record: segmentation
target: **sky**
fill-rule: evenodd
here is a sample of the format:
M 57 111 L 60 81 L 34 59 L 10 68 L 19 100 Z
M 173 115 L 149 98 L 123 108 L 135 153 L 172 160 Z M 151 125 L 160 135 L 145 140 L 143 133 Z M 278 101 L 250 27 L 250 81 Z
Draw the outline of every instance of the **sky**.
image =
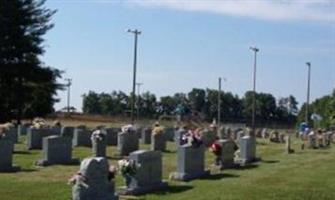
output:
M 56 26 L 45 35 L 46 53 L 41 57 L 46 65 L 64 70 L 63 79 L 58 80 L 65 83 L 64 78 L 71 78 L 73 82 L 71 89 L 71 104 L 80 111 L 82 107 L 82 95 L 90 91 L 111 93 L 114 89 L 129 93 L 132 89 L 134 35 L 124 31 L 130 28 L 143 31 L 138 40 L 137 82 L 143 83 L 140 92 L 149 91 L 159 96 L 172 95 L 177 92 L 188 92 L 193 88 L 207 88 L 216 89 L 218 84 L 218 76 L 227 79 L 222 85 L 223 90 L 242 96 L 247 91 L 252 89 L 253 79 L 253 53 L 248 47 L 255 46 L 260 49 L 257 55 L 257 91 L 271 93 L 277 98 L 294 95 L 300 104 L 305 103 L 307 86 L 307 62 L 311 62 L 311 100 L 331 93 L 335 86 L 335 1 L 327 0 L 181 0 L 48 0 L 45 7 L 58 10 L 52 21 Z M 59 91 L 57 97 L 62 100 L 54 106 L 57 110 L 66 106 L 67 91 Z

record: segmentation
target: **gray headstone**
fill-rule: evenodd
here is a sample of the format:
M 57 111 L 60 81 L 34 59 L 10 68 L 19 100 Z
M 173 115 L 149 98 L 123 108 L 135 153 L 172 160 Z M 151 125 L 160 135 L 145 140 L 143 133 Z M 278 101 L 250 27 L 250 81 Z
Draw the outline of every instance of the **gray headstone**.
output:
M 93 134 L 91 139 L 92 143 L 92 151 L 93 157 L 106 157 L 106 146 L 107 148 L 106 141 L 106 135 L 104 134 L 100 135 L 102 136 L 101 139 L 95 138 L 93 138 Z M 99 129 L 98 131 L 100 131 Z
M 47 137 L 43 137 L 43 152 L 44 158 L 36 162 L 37 165 L 44 166 L 58 164 L 70 165 L 71 164 L 79 164 L 79 160 L 77 159 L 73 159 L 72 156 L 72 146 L 71 139 L 67 137 L 55 136 L 51 136 Z
M 62 127 L 60 126 L 55 126 L 51 127 L 51 129 L 52 135 L 56 135 L 60 136 L 61 134 Z
M 242 136 L 243 138 L 244 134 L 244 130 L 241 128 L 237 128 L 232 131 L 233 133 L 233 139 L 237 141 L 239 141 Z
M 105 128 L 107 129 L 103 129 L 101 130 L 106 131 L 106 144 L 108 145 L 117 146 L 118 134 L 121 130 L 120 128 Z
M 164 134 L 166 138 L 166 141 L 174 141 L 174 135 L 175 129 L 170 127 L 164 129 Z
M 263 128 L 261 134 L 263 139 L 265 139 L 269 137 L 269 134 L 266 128 Z
M 141 137 L 141 143 L 144 144 L 151 144 L 151 138 L 152 132 L 152 128 L 148 127 L 143 129 L 142 128 Z
M 202 138 L 201 138 L 203 142 L 203 144 L 207 147 L 208 147 L 213 144 L 217 137 L 217 133 L 211 131 L 205 130 L 202 133 Z
M 151 137 L 152 137 L 151 140 L 151 150 L 156 151 L 165 151 L 166 149 L 166 139 L 164 135 L 165 134 L 152 134 Z
M 332 138 L 332 132 L 326 132 L 325 135 L 325 144 L 326 146 L 330 146 Z
M 41 128 L 37 129 L 33 127 L 31 127 L 28 129 L 27 138 L 27 147 L 29 150 L 34 149 L 42 149 L 42 145 L 43 143 L 42 139 L 45 137 L 51 136 L 52 134 L 52 133 L 49 128 Z
M 120 156 L 128 156 L 130 153 L 139 149 L 139 140 L 137 134 L 133 131 L 130 131 L 126 132 L 122 132 L 118 133 L 118 144 L 117 148 Z
M 256 160 L 256 139 L 255 137 L 245 136 L 240 139 L 240 155 L 242 162 L 243 163 L 247 163 L 252 162 Z
M 291 147 L 291 142 L 290 135 L 286 135 L 288 136 L 285 136 L 285 152 L 288 154 L 295 152 L 294 151 Z
M 91 139 L 91 137 L 92 131 L 85 128 L 75 128 L 72 142 L 73 146 L 78 147 L 76 146 L 90 147 L 92 146 Z
M 11 127 L 7 130 L 6 130 L 5 134 L 5 138 L 7 138 L 13 142 L 13 143 L 17 143 L 18 141 L 18 129 L 15 127 Z
M 241 138 L 245 136 L 245 132 L 242 130 L 240 130 L 236 132 L 236 141 L 239 142 L 240 142 Z
M 115 193 L 115 186 L 114 182 L 108 181 L 109 165 L 107 159 L 100 157 L 96 157 L 92 158 L 87 158 L 82 161 L 80 168 L 80 172 L 85 178 L 84 182 L 77 181 L 72 189 L 72 199 L 75 200 L 118 200 L 118 196 Z
M 23 124 L 19 124 L 18 127 L 18 135 L 20 136 L 27 135 L 27 129 L 30 127 L 27 125 Z
M 308 148 L 317 148 L 316 135 L 314 134 L 308 134 L 307 138 L 308 144 Z
M 220 140 L 219 143 L 220 143 L 222 148 L 221 151 L 221 167 L 224 168 L 231 168 L 235 166 L 234 159 L 235 153 L 234 155 L 235 151 L 234 149 L 235 145 L 234 141 L 230 140 Z
M 16 171 L 20 169 L 16 167 L 13 167 L 12 163 L 13 159 L 13 148 L 14 144 L 11 140 L 2 138 L 0 140 L 0 172 L 5 172 Z
M 199 147 L 196 148 L 192 146 L 188 145 L 182 145 L 184 146 L 179 146 L 177 152 L 177 171 L 170 174 L 170 178 L 174 180 L 177 180 L 186 181 L 202 177 L 209 175 L 209 171 L 205 171 L 205 148 L 203 145 Z
M 137 195 L 166 189 L 169 185 L 167 183 L 162 181 L 162 157 L 161 152 L 157 151 L 137 150 L 139 151 L 132 152 L 129 156 L 129 160 L 135 160 L 136 164 L 140 166 L 137 170 L 136 174 L 131 180 L 129 187 L 120 189 L 120 194 L 126 194 Z
M 258 138 L 262 138 L 262 129 L 256 129 L 256 137 Z
M 66 137 L 70 137 L 72 140 L 74 133 L 74 127 L 66 126 L 64 127 L 62 127 L 61 132 L 61 136 Z
M 176 130 L 174 133 L 174 139 L 177 149 L 179 145 L 180 147 L 182 137 L 187 133 L 187 131 L 183 129 L 178 129 L 180 130 Z
M 232 136 L 231 129 L 228 127 L 221 127 L 219 132 L 220 136 L 219 134 L 220 139 L 227 139 L 232 138 Z

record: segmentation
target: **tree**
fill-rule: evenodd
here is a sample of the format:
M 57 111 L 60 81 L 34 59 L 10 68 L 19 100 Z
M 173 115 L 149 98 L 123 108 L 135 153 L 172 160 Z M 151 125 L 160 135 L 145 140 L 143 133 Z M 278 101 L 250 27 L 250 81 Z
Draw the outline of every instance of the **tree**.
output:
M 276 105 L 276 100 L 273 96 L 273 95 L 265 93 L 256 93 L 255 96 L 255 114 L 256 120 L 267 121 L 272 121 L 275 119 L 276 115 L 277 106 Z M 248 119 L 250 119 L 252 115 L 252 110 L 253 92 L 251 91 L 247 91 L 249 92 L 246 92 L 244 97 L 243 100 L 243 108 L 244 106 L 243 112 L 244 116 Z
M 91 114 L 101 114 L 101 110 L 100 97 L 99 97 L 100 95 L 92 91 L 88 91 L 90 92 L 86 95 L 85 93 L 83 96 L 83 109 L 82 109 L 84 113 Z
M 276 113 L 276 119 L 279 121 L 288 123 L 292 124 L 296 123 L 298 113 L 298 109 L 297 105 L 298 103 L 295 98 L 295 97 L 291 95 L 288 97 L 279 98 Z
M 206 93 L 204 89 L 193 88 L 191 92 L 188 93 L 188 99 L 190 103 L 191 110 L 194 112 L 201 112 L 205 111 L 203 109 L 205 105 L 205 103 Z
M 332 94 L 328 95 L 326 95 L 313 101 L 309 106 L 310 113 L 309 114 L 308 118 L 311 119 L 311 115 L 314 113 L 319 115 L 322 117 L 321 121 L 315 122 L 312 121 L 309 123 L 315 127 L 322 127 L 326 128 L 335 125 L 335 89 Z M 298 122 L 302 122 L 305 121 L 305 117 L 306 103 L 304 103 L 298 115 Z
M 145 116 L 151 118 L 156 114 L 156 107 L 157 105 L 156 100 L 156 96 L 153 94 L 149 92 L 146 92 L 141 95 L 141 103 L 140 110 L 141 116 Z
M 176 108 L 177 103 L 173 97 L 169 96 L 164 96 L 160 98 L 160 100 L 159 104 L 161 108 L 161 114 L 166 114 L 170 115 L 173 114 L 173 113 Z
M 1 26 L 0 31 L 0 94 L 2 98 L 0 100 L 0 112 L 1 114 L 0 121 L 6 121 L 15 117 L 19 124 L 22 116 L 32 116 L 37 115 L 42 116 L 53 111 L 53 104 L 59 100 L 54 98 L 57 89 L 62 89 L 62 85 L 57 83 L 56 79 L 61 77 L 61 71 L 48 67 L 40 60 L 39 56 L 43 55 L 44 51 L 44 42 L 43 35 L 54 26 L 50 21 L 55 12 L 54 10 L 46 9 L 44 6 L 45 0 L 0 0 L 0 22 Z

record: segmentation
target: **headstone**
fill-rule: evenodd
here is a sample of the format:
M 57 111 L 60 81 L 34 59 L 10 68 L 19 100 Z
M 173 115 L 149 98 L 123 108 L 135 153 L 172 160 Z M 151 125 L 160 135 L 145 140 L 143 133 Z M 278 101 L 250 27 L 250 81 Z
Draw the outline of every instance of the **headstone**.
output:
M 204 130 L 203 132 L 202 130 L 202 135 L 201 140 L 202 138 L 203 144 L 207 147 L 208 147 L 213 144 L 213 143 L 216 139 L 217 138 L 217 134 L 218 133 L 214 132 L 208 130 Z
M 106 144 L 108 145 L 117 146 L 118 134 L 121 130 L 120 128 L 105 128 L 107 129 L 103 129 L 101 130 L 105 131 L 106 135 Z
M 163 190 L 167 189 L 168 185 L 167 183 L 162 181 L 162 157 L 161 152 L 157 151 L 137 150 L 139 151 L 132 152 L 129 156 L 129 160 L 135 160 L 136 164 L 140 166 L 137 170 L 135 176 L 131 178 L 131 181 L 129 187 L 121 188 L 119 194 L 138 195 L 156 191 Z
M 269 136 L 268 132 L 266 128 L 263 128 L 261 134 L 263 139 L 265 139 L 269 137 Z
M 178 129 L 180 130 L 176 130 L 174 134 L 174 140 L 177 148 L 179 148 L 177 147 L 181 145 L 182 136 L 183 137 L 186 133 L 187 135 L 187 131 L 183 129 Z
M 165 151 L 166 149 L 166 139 L 163 133 L 159 134 L 152 134 L 151 137 L 151 150 L 156 151 Z
M 12 164 L 13 158 L 13 148 L 14 144 L 10 139 L 2 138 L 0 140 L 0 172 L 5 172 L 18 171 L 19 169 L 18 167 L 14 167 Z
M 139 140 L 137 135 L 135 131 L 134 130 L 130 130 L 130 131 L 118 133 L 118 144 L 117 148 L 120 156 L 128 156 L 130 153 L 139 149 Z
M 93 132 L 91 137 L 92 145 L 92 149 L 93 157 L 106 157 L 106 146 L 107 148 L 106 141 L 106 136 L 103 131 L 99 130 L 97 130 Z
M 92 158 L 87 158 L 82 161 L 80 168 L 80 174 L 86 178 L 82 181 L 77 181 L 72 189 L 72 199 L 75 200 L 118 200 L 118 196 L 115 193 L 115 183 L 108 180 L 109 166 L 107 158 L 97 157 Z
M 56 135 L 60 136 L 61 134 L 62 127 L 60 126 L 55 126 L 51 127 L 51 129 L 52 135 Z
M 279 143 L 280 141 L 279 132 L 277 131 L 272 131 L 270 135 L 270 142 L 272 142 Z
M 28 129 L 27 138 L 27 147 L 29 150 L 36 149 L 42 149 L 43 139 L 45 137 L 51 136 L 52 134 L 49 128 L 37 128 L 31 127 Z
M 245 132 L 242 130 L 240 130 L 236 132 L 236 141 L 239 142 L 240 142 L 241 138 L 245 136 Z
M 219 130 L 219 138 L 222 139 L 228 139 L 232 137 L 231 133 L 231 129 L 228 127 L 221 127 Z
M 14 143 L 18 143 L 18 131 L 16 127 L 12 126 L 13 127 L 9 127 L 8 131 L 7 129 L 5 133 L 5 138 L 7 138 L 13 142 Z
M 177 150 L 177 171 L 170 174 L 170 178 L 174 180 L 188 181 L 194 179 L 203 177 L 209 175 L 209 171 L 205 171 L 205 148 L 202 144 L 200 147 L 194 147 L 190 145 L 182 145 L 184 146 L 179 146 Z
M 231 168 L 235 167 L 234 158 L 235 149 L 235 145 L 234 141 L 230 140 L 220 140 L 219 143 L 220 143 L 222 148 L 221 149 L 221 168 L 228 169 L 226 168 Z
M 138 137 L 138 139 L 140 139 L 142 135 L 142 132 L 143 128 L 137 125 L 135 125 L 134 128 L 134 130 L 136 134 Z
M 43 152 L 44 158 L 38 161 L 37 162 L 36 164 L 40 166 L 44 166 L 58 164 L 68 165 L 75 164 L 79 164 L 79 160 L 77 159 L 73 159 L 72 156 L 72 148 L 71 139 L 66 137 L 56 136 L 51 136 L 47 137 L 43 137 Z
M 167 142 L 168 141 L 174 141 L 174 135 L 175 129 L 170 127 L 168 127 L 164 129 L 164 134 Z
M 288 154 L 290 154 L 294 152 L 293 148 L 292 150 L 291 147 L 291 142 L 290 135 L 286 135 L 288 136 L 285 136 L 285 141 L 286 143 L 285 148 L 285 152 Z
M 244 164 L 252 162 L 256 160 L 256 138 L 251 136 L 245 136 L 240 139 L 240 156 L 242 164 Z
M 312 133 L 308 134 L 307 138 L 308 144 L 308 148 L 312 148 L 313 149 L 317 148 L 316 136 L 314 132 L 310 132 Z
M 325 144 L 326 146 L 330 146 L 332 138 L 332 132 L 326 132 L 325 135 Z
M 262 138 L 262 130 L 260 129 L 256 129 L 256 137 L 258 138 Z
M 18 127 L 18 135 L 20 136 L 27 135 L 27 132 L 28 126 L 24 124 L 19 124 Z
M 233 139 L 237 141 L 241 140 L 239 139 L 244 136 L 244 132 L 242 128 L 237 128 L 232 131 L 233 133 Z
M 61 136 L 66 137 L 70 137 L 72 140 L 74 133 L 74 127 L 66 126 L 64 127 L 62 127 L 61 132 Z
M 81 146 L 86 147 L 90 147 L 92 146 L 91 139 L 91 131 L 85 128 L 75 128 L 73 138 L 72 143 L 74 147 Z
M 141 143 L 144 144 L 151 144 L 151 141 L 152 129 L 148 127 L 143 129 L 142 128 L 141 137 Z
M 281 143 L 285 143 L 285 134 L 284 133 L 280 133 L 279 136 L 279 142 Z

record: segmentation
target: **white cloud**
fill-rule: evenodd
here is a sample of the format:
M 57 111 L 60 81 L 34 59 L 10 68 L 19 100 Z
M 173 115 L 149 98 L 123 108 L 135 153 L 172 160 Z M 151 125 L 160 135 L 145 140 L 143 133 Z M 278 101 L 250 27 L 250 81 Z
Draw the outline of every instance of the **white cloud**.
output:
M 206 12 L 231 16 L 247 17 L 266 20 L 292 20 L 315 21 L 335 22 L 335 1 L 331 0 L 128 0 L 127 3 L 131 5 L 153 8 L 165 8 L 178 10 L 191 11 Z

